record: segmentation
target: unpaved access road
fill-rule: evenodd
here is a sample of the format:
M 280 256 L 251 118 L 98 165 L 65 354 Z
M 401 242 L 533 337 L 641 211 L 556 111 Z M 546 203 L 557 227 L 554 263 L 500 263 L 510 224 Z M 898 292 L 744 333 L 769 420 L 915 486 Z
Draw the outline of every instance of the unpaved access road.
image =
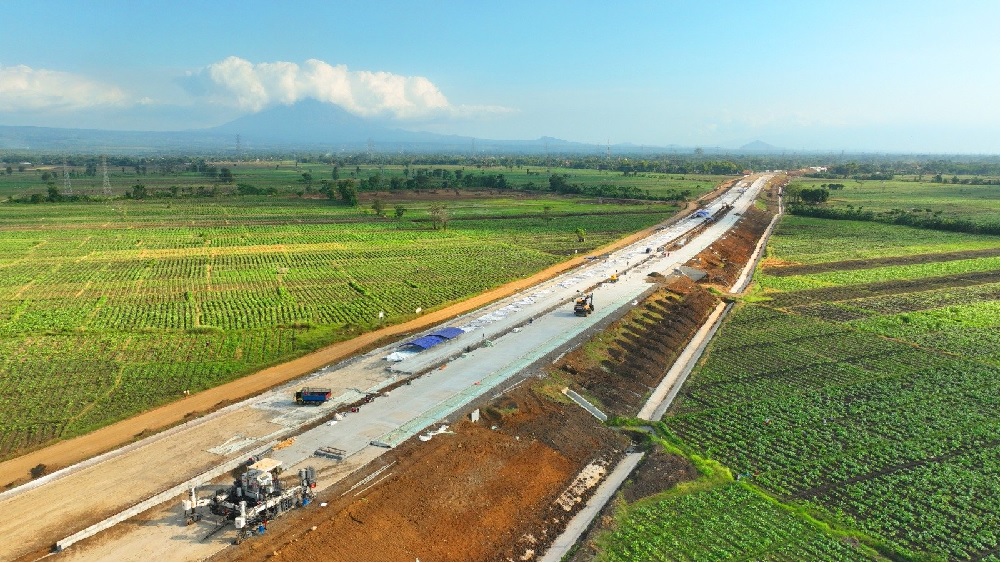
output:
M 271 400 L 252 399 L 234 409 L 207 417 L 208 421 L 175 432 L 81 470 L 69 472 L 60 478 L 47 480 L 44 486 L 5 493 L 0 505 L 20 517 L 0 526 L 5 541 L 0 547 L 0 557 L 15 558 L 27 551 L 44 548 L 65 533 L 72 532 L 213 466 L 260 447 L 266 439 L 273 440 L 283 427 L 296 428 L 299 411 L 288 406 L 264 404 Z M 377 387 L 398 376 L 383 370 L 367 369 L 380 360 L 373 355 L 357 360 L 343 369 L 319 375 L 334 380 L 334 388 L 342 387 L 343 394 Z M 541 339 L 534 336 L 539 327 L 550 332 L 561 332 L 568 322 L 542 320 L 520 338 L 514 336 L 511 340 L 541 344 Z M 616 293 L 628 300 L 648 284 L 627 279 L 605 290 L 615 303 Z M 375 421 L 378 430 L 394 435 L 402 421 Z M 599 263 L 588 266 L 596 279 L 603 279 L 612 263 Z M 631 248 L 626 267 L 630 268 L 641 262 L 642 249 Z M 567 281 L 582 286 L 591 282 L 575 272 Z M 499 312 L 510 304 L 489 312 L 476 312 L 465 322 Z M 435 394 L 446 392 L 434 378 L 426 378 L 433 382 L 430 391 Z M 177 522 L 165 523 L 171 536 L 178 531 Z M 321 363 L 318 356 L 303 370 L 308 371 Z M 661 268 L 655 263 L 645 265 L 660 270 L 673 266 L 670 261 Z M 361 437 L 371 436 L 374 431 L 364 428 Z M 370 343 L 386 335 L 372 333 Z M 488 295 L 508 294 L 508 287 Z M 686 246 L 700 248 L 700 243 L 697 239 Z M 537 314 L 529 306 L 522 314 Z M 470 369 L 459 370 L 463 375 L 472 376 Z M 142 559 L 144 554 L 135 554 L 127 559 Z M 177 552 L 172 558 L 190 558 Z M 130 430 L 134 435 L 140 427 L 134 425 Z M 451 316 L 444 311 L 438 311 L 445 319 Z M 448 390 L 448 395 L 458 395 L 457 390 Z M 344 343 L 333 348 L 350 348 Z M 422 371 L 423 366 L 414 366 L 414 371 Z M 415 395 L 420 388 L 408 389 Z M 508 327 L 500 325 L 492 328 L 497 330 Z M 549 277 L 545 272 L 535 278 Z M 395 350 L 394 344 L 383 350 Z M 100 555 L 94 555 L 94 559 L 106 559 Z M 461 337 L 457 345 L 464 345 Z

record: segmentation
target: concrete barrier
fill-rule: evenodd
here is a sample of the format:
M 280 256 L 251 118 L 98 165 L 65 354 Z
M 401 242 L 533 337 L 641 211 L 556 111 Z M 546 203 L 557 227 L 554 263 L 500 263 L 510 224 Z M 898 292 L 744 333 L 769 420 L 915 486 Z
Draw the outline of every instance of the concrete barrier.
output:
M 594 416 L 594 417 L 603 422 L 607 420 L 607 415 L 593 405 L 580 395 L 568 388 L 564 388 L 562 392 L 573 400 Z

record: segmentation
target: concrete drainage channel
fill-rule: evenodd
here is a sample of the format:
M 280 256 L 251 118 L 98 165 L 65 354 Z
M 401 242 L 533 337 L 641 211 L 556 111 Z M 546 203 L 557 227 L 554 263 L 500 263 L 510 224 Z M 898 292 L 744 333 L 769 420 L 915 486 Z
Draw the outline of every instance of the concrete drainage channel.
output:
M 638 414 L 638 418 L 654 421 L 659 421 L 667 410 L 719 327 L 726 314 L 733 308 L 733 304 L 720 303 L 694 336 Z M 539 561 L 560 561 L 577 543 L 607 503 L 644 457 L 643 452 L 631 452 L 626 455 L 612 470 L 581 510 L 571 519 L 563 533 L 558 536 Z M 767 241 L 782 214 L 782 197 L 778 211 L 765 230 L 744 270 L 740 273 L 737 281 L 731 289 L 731 293 L 738 293 L 746 287 L 752 278 L 759 257 L 764 252 Z M 586 400 L 571 397 L 579 404 L 597 417 L 593 409 L 588 409 Z

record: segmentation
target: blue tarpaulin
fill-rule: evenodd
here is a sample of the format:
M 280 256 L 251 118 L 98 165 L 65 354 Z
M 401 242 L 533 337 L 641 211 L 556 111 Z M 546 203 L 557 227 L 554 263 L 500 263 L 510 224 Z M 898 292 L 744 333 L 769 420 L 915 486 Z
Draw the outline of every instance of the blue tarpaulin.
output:
M 438 331 L 430 334 L 434 336 L 439 336 L 446 339 L 451 339 L 456 337 L 465 332 L 461 329 L 453 327 L 447 327 Z
M 446 339 L 436 336 L 428 335 L 416 339 L 405 344 L 402 346 L 412 346 L 424 349 L 426 349 L 441 343 Z
M 404 347 L 416 347 L 424 350 L 437 345 L 445 341 L 456 337 L 465 331 L 454 327 L 446 327 L 435 332 L 421 337 L 402 345 Z

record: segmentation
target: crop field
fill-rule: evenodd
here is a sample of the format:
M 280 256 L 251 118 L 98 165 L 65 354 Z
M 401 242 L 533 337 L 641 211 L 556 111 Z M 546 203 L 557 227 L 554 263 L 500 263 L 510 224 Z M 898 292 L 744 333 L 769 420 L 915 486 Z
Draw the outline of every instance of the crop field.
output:
M 937 212 L 945 217 L 967 219 L 978 222 L 999 222 L 1000 185 L 972 185 L 915 181 L 907 177 L 897 177 L 892 180 L 857 180 L 802 178 L 793 182 L 789 189 L 795 191 L 805 188 L 818 188 L 825 184 L 843 184 L 843 189 L 831 190 L 826 206 L 845 208 L 849 206 L 867 211 L 886 212 L 896 209 L 926 213 Z
M 424 192 L 438 191 L 451 194 L 458 178 L 471 174 L 477 186 L 481 177 L 503 177 L 511 189 L 546 190 L 551 174 L 566 175 L 568 183 L 592 187 L 607 185 L 640 189 L 646 195 L 661 197 L 687 190 L 691 199 L 711 191 L 724 180 L 738 176 L 652 173 L 624 173 L 619 171 L 564 167 L 484 165 L 476 166 L 446 165 L 390 165 L 362 164 L 358 166 L 339 167 L 338 178 L 365 181 L 375 175 L 385 184 L 392 178 L 405 179 L 416 176 L 417 172 L 430 174 L 439 169 L 443 173 L 427 184 Z M 332 181 L 332 165 L 317 163 L 297 163 L 289 160 L 279 161 L 205 163 L 217 169 L 226 168 L 231 171 L 233 181 L 223 184 L 216 178 L 177 165 L 165 170 L 154 161 L 142 168 L 107 165 L 112 196 L 127 194 L 135 184 L 143 184 L 150 194 L 160 193 L 168 194 L 173 186 L 185 194 L 187 188 L 198 194 L 201 187 L 206 194 L 216 189 L 218 195 L 236 192 L 238 184 L 247 184 L 260 189 L 275 189 L 278 194 L 287 195 L 300 192 L 309 197 L 325 182 Z M 50 181 L 63 191 L 63 168 L 59 165 L 34 165 L 5 174 L 0 171 L 0 197 L 23 197 L 34 193 L 45 194 Z M 95 175 L 85 175 L 85 167 L 68 166 L 73 193 L 104 199 L 100 167 Z M 304 173 L 311 175 L 312 183 L 305 182 Z M 452 179 L 446 186 L 442 178 Z
M 610 561 L 871 561 L 870 555 L 858 547 L 828 535 L 807 521 L 784 510 L 742 483 L 733 483 L 684 494 L 676 490 L 633 504 L 620 516 L 618 528 L 600 541 L 602 549 L 597 560 Z
M 891 259 L 902 257 L 999 248 L 999 238 L 994 236 L 984 236 L 919 229 L 909 229 L 901 226 L 853 221 L 825 220 L 788 215 L 778 226 L 767 247 L 767 265 L 776 266 L 792 264 L 802 265 L 831 263 L 851 260 L 884 258 Z
M 5 204 L 0 226 L 0 457 L 8 457 L 56 439 L 78 435 L 181 396 L 184 391 L 196 392 L 386 323 L 398 322 L 525 276 L 668 218 L 677 208 L 670 204 L 619 205 L 554 198 L 480 199 L 455 198 L 445 201 L 450 219 L 446 229 L 433 230 L 429 216 L 430 201 L 407 200 L 403 217 L 398 220 L 320 200 L 253 197 L 169 201 L 129 201 L 19 205 Z
M 962 560 L 999 559 L 1000 324 L 998 238 L 929 231 L 885 225 L 786 217 L 771 240 L 771 259 L 757 276 L 759 300 L 738 307 L 712 344 L 705 361 L 676 400 L 668 425 L 689 447 L 728 466 L 736 476 L 792 506 L 812 511 L 841 527 L 859 530 L 878 540 L 879 551 L 888 557 Z M 802 265 L 814 265 L 811 272 L 802 274 Z M 823 253 L 813 250 L 816 235 Z

